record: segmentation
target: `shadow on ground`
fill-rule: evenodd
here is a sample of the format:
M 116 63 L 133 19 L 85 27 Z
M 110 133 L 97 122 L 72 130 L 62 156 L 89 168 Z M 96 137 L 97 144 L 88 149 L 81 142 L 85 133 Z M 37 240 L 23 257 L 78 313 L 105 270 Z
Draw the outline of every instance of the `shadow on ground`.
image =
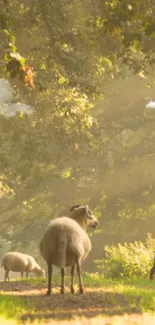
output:
M 126 297 L 120 294 L 109 292 L 103 288 L 86 287 L 84 295 L 79 295 L 78 292 L 74 295 L 70 294 L 68 287 L 66 291 L 66 295 L 61 295 L 59 292 L 60 288 L 55 286 L 51 295 L 52 296 L 46 296 L 46 284 L 38 284 L 34 285 L 27 283 L 23 281 L 17 282 L 13 281 L 9 283 L 0 283 L 1 294 L 5 295 L 9 295 L 20 296 L 26 307 L 26 312 L 19 318 L 23 321 L 35 321 L 36 319 L 39 321 L 44 319 L 49 320 L 49 319 L 58 320 L 68 320 L 77 317 L 83 317 L 90 318 L 95 317 L 101 315 L 110 316 L 114 315 L 133 314 L 143 314 L 139 306 L 140 301 L 140 297 L 134 297 L 134 304 L 131 305 Z

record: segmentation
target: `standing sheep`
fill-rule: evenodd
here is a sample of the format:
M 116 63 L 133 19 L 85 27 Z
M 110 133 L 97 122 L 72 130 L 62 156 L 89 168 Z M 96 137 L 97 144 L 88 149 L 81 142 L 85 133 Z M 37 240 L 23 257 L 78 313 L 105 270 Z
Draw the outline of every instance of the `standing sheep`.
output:
M 46 230 L 40 243 L 40 251 L 43 257 L 47 263 L 48 269 L 48 286 L 47 295 L 50 295 L 51 291 L 52 269 L 53 269 L 52 265 L 54 265 L 61 268 L 61 276 L 62 280 L 61 285 L 61 293 L 63 294 L 65 291 L 65 285 L 64 281 L 65 271 L 65 267 L 71 266 L 71 288 L 70 286 L 71 293 L 74 293 L 73 279 L 74 279 L 75 268 L 77 265 L 77 269 L 79 280 L 79 291 L 82 295 L 84 291 L 82 283 L 81 270 L 81 264 L 82 260 L 85 260 L 91 249 L 91 242 L 86 232 L 88 226 L 94 227 L 98 227 L 98 221 L 92 213 L 88 205 L 84 206 L 76 205 L 71 208 L 70 213 L 70 217 L 60 217 L 56 219 L 51 221 Z
M 28 273 L 31 272 L 33 272 L 40 276 L 46 277 L 45 276 L 45 271 L 37 264 L 35 260 L 32 256 L 17 252 L 9 252 L 4 255 L 1 265 L 2 268 L 3 266 L 5 270 L 5 274 L 4 281 L 9 280 L 9 273 L 10 271 L 19 272 L 21 273 L 21 277 L 23 277 L 24 272 L 26 272 L 26 277 L 28 277 Z

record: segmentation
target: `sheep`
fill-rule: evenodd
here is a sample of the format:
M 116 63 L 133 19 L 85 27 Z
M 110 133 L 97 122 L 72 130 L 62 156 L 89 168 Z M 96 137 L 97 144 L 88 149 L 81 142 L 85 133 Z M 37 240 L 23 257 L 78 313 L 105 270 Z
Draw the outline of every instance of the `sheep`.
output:
M 63 295 L 65 292 L 65 285 L 64 281 L 65 273 L 65 267 L 71 266 L 71 284 L 70 289 L 71 293 L 74 293 L 74 287 L 73 283 L 74 279 L 75 268 L 77 265 L 77 270 L 79 281 L 79 293 L 83 295 L 84 291 L 82 282 L 81 269 L 81 264 L 82 260 L 85 260 L 91 249 L 91 242 L 87 233 L 86 232 L 88 226 L 94 227 L 98 227 L 98 221 L 92 213 L 88 205 L 84 206 L 78 205 L 74 205 L 70 210 L 70 217 L 60 217 L 55 219 L 51 221 L 46 229 L 40 242 L 40 251 L 42 256 L 47 263 L 48 271 L 48 282 L 47 295 L 51 295 L 51 286 L 53 265 L 61 268 L 61 289 L 60 291 Z
M 9 275 L 9 271 L 20 272 L 21 274 L 22 279 L 23 277 L 24 272 L 26 272 L 26 277 L 28 277 L 28 273 L 31 272 L 33 272 L 40 276 L 46 277 L 45 276 L 45 271 L 38 265 L 33 257 L 29 255 L 17 252 L 9 252 L 5 254 L 2 260 L 1 267 L 4 267 L 5 271 L 4 281 L 10 280 Z

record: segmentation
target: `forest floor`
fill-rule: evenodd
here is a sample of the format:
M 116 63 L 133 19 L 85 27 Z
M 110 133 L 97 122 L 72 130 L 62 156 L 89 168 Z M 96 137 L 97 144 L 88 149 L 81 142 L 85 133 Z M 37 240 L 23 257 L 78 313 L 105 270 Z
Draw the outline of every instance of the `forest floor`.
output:
M 133 280 L 129 281 L 111 280 L 106 280 L 100 277 L 86 275 L 84 278 L 85 290 L 85 295 L 78 295 L 77 280 L 75 285 L 76 291 L 75 295 L 70 294 L 69 289 L 69 278 L 67 278 L 66 285 L 66 295 L 59 294 L 60 288 L 55 281 L 52 295 L 50 297 L 45 295 L 46 291 L 46 284 L 44 280 L 41 281 L 36 279 L 21 281 L 0 282 L 0 324 L 12 325 L 19 324 L 38 324 L 47 325 L 51 324 L 56 325 L 78 325 L 76 324 L 88 325 L 155 325 L 155 283 L 144 280 Z

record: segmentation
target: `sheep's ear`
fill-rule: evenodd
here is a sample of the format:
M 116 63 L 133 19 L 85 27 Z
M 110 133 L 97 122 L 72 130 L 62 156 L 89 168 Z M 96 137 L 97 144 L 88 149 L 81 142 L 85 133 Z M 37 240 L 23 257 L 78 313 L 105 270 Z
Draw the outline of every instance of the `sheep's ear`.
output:
M 89 220 L 90 218 L 91 220 L 91 213 L 88 205 L 86 205 L 85 208 L 85 212 Z
M 75 209 L 79 208 L 81 206 L 78 204 L 76 205 L 75 205 L 70 208 L 70 212 L 71 212 Z

